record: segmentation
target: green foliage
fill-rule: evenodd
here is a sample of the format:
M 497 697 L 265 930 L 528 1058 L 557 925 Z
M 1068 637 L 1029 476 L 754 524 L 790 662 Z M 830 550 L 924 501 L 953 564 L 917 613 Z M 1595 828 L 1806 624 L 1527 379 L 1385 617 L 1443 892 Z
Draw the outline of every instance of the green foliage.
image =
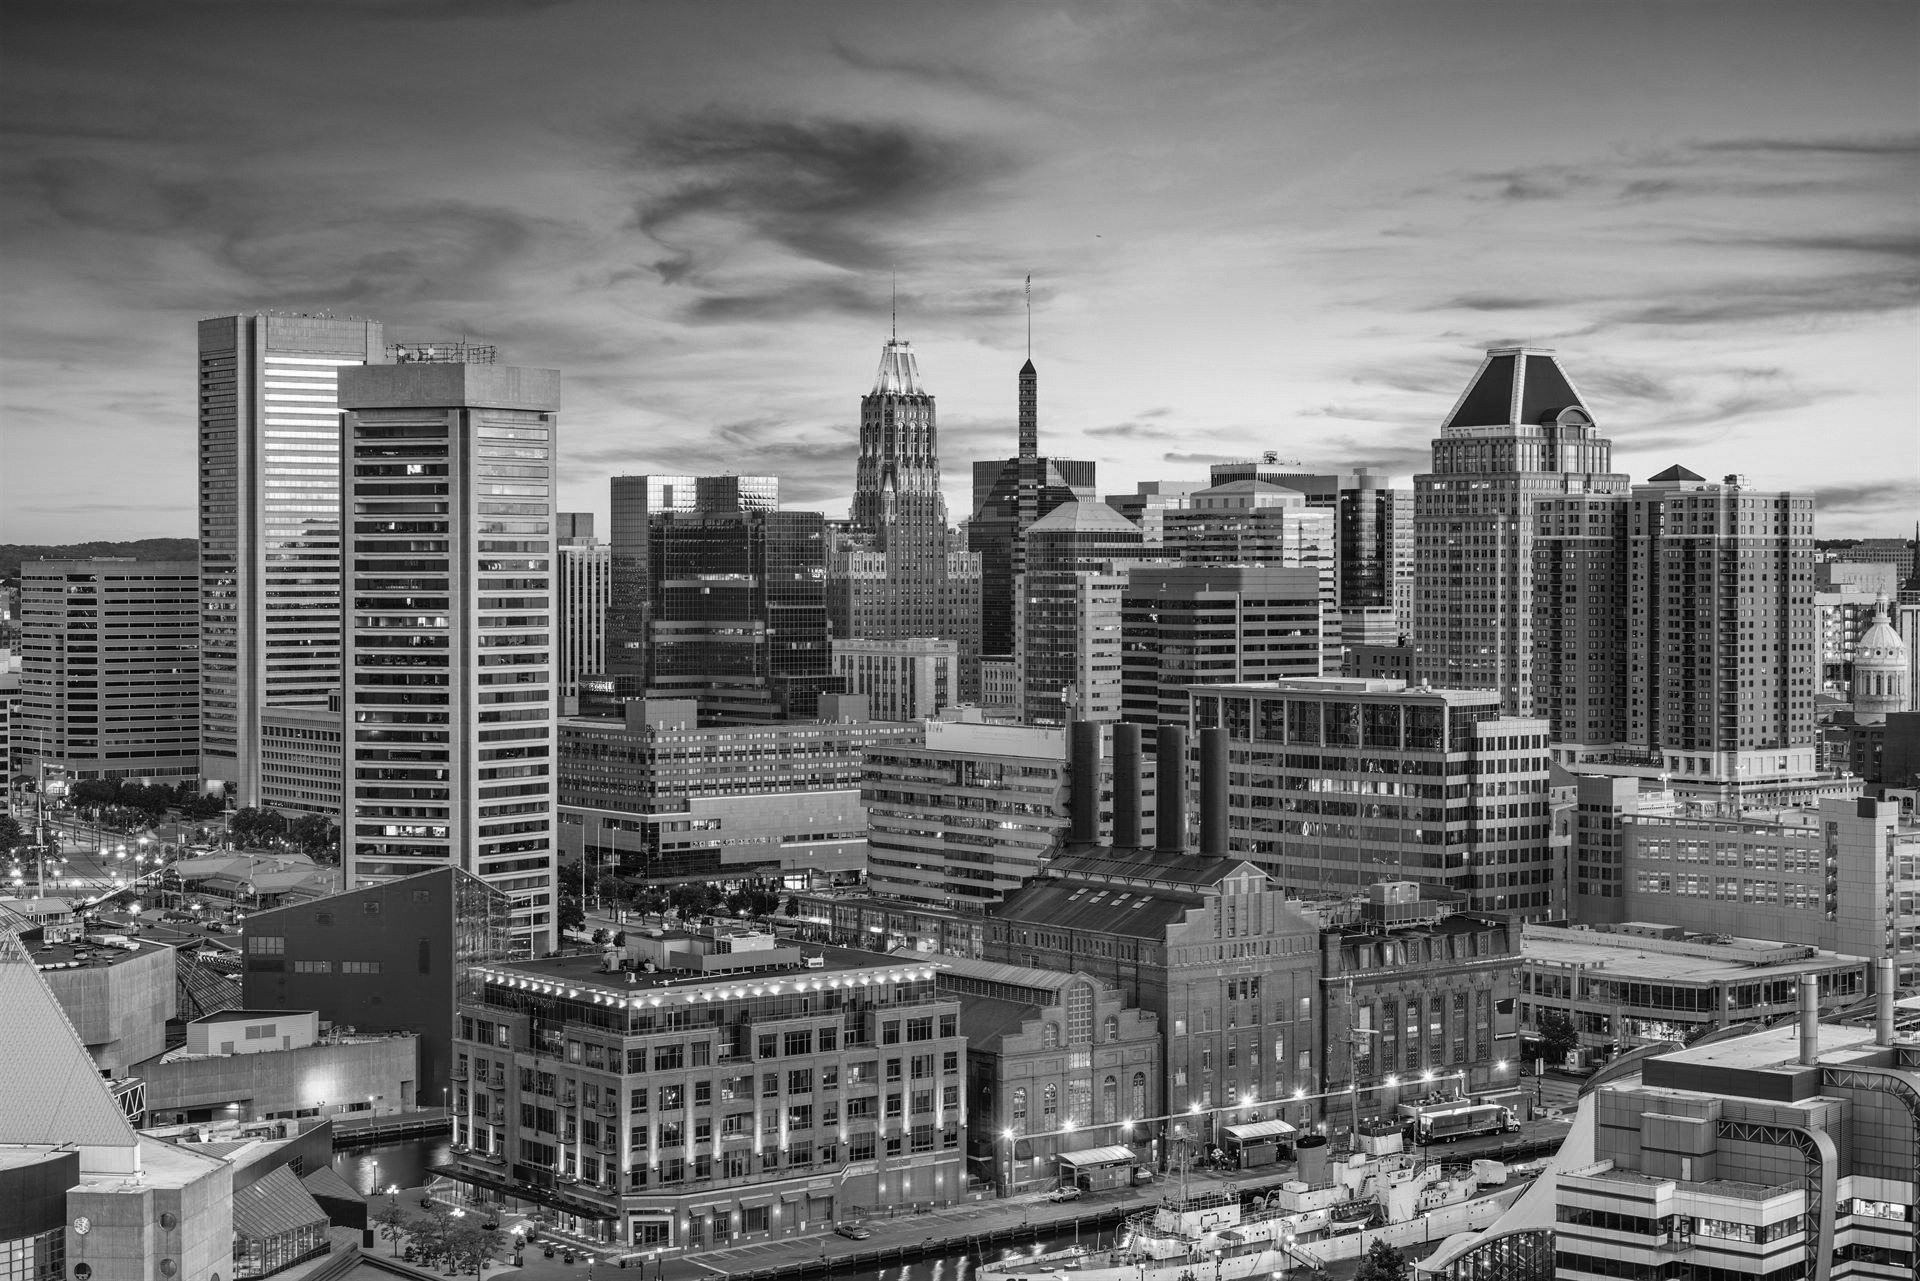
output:
M 579 898 L 571 895 L 564 895 L 560 898 L 558 910 L 558 927 L 563 931 L 575 930 L 583 927 L 586 919 L 584 909 Z
M 1567 1054 L 1578 1046 L 1578 1032 L 1570 1017 L 1564 1012 L 1549 1009 L 1541 1011 L 1537 1017 L 1536 1025 L 1540 1038 L 1542 1056 L 1550 1063 L 1558 1064 L 1564 1061 Z
M 789 918 L 797 918 L 800 914 L 800 906 L 796 895 L 789 895 L 784 906 L 784 914 Z
M 1403 1253 L 1397 1248 L 1382 1240 L 1376 1240 L 1369 1248 L 1355 1274 L 1354 1281 L 1405 1281 L 1409 1270 L 1408 1263 Z
M 0 851 L 8 851 L 27 843 L 30 838 L 18 822 L 9 815 L 0 814 Z
M 391 1253 L 398 1253 L 398 1238 L 406 1231 L 409 1218 L 408 1212 L 390 1197 L 373 1215 L 373 1221 L 379 1231 L 379 1235 L 391 1243 Z

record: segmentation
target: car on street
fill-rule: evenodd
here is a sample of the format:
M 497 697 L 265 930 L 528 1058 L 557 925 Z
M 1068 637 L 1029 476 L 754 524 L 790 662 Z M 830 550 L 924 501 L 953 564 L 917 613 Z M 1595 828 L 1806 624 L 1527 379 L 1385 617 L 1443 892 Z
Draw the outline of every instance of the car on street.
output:
M 868 1240 L 872 1234 L 870 1229 L 863 1224 L 855 1222 L 844 1222 L 835 1225 L 834 1232 L 838 1235 L 853 1240 Z
M 1068 1202 L 1080 1200 L 1083 1195 L 1082 1190 L 1076 1186 L 1069 1185 L 1060 1187 L 1047 1194 L 1047 1200 L 1055 1202 Z

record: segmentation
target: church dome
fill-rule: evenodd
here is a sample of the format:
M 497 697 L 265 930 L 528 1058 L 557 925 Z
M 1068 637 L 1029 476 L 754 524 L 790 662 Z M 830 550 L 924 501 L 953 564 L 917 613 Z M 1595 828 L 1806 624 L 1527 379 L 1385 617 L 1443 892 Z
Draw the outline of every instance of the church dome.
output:
M 1887 597 L 1883 593 L 1877 599 L 1872 620 L 1855 645 L 1853 664 L 1852 703 L 1857 718 L 1881 718 L 1889 713 L 1905 711 L 1909 708 L 1908 678 L 1910 669 L 1909 647 L 1890 622 L 1890 609 Z

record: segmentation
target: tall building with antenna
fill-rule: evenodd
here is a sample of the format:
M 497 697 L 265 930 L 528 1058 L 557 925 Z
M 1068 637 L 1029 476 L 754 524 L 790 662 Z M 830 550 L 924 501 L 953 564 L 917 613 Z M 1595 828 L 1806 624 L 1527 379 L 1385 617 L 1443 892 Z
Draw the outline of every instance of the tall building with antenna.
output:
M 1026 534 L 1035 522 L 1066 502 L 1097 502 L 1094 461 L 1054 459 L 1039 455 L 1037 371 L 1031 357 L 1031 276 L 1027 282 L 1029 354 L 1018 375 L 1018 454 L 1013 458 L 973 463 L 973 514 L 968 527 L 969 549 L 981 555 L 981 653 L 983 657 L 1012 657 L 1016 648 L 1016 595 L 1019 575 L 1026 569 Z

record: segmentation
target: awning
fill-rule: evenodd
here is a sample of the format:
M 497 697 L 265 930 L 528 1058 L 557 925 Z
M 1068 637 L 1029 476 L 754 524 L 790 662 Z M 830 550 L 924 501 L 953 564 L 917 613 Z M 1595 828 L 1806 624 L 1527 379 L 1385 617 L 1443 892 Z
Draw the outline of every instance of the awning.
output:
M 1125 1163 L 1131 1164 L 1135 1159 L 1133 1151 L 1126 1146 L 1112 1145 L 1072 1152 L 1058 1153 L 1058 1159 L 1077 1168 Z
M 1282 1120 L 1267 1121 L 1224 1127 L 1224 1132 L 1229 1138 L 1242 1143 L 1282 1137 L 1296 1133 L 1296 1127 Z

